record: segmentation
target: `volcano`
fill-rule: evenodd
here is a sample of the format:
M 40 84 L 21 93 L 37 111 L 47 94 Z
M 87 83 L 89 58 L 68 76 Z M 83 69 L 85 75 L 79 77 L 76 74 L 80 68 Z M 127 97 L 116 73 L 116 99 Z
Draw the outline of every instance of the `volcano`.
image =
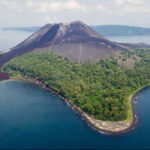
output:
M 69 60 L 74 61 L 75 61 L 80 64 L 81 63 L 88 61 L 96 61 L 102 58 L 106 58 L 119 52 L 120 50 L 125 49 L 125 46 L 122 46 L 122 45 L 108 40 L 91 29 L 90 27 L 83 23 L 79 21 L 75 21 L 70 23 L 48 24 L 46 25 L 40 29 L 35 33 L 25 40 L 16 46 L 5 52 L 0 55 L 0 67 L 11 59 L 17 56 L 20 56 L 27 52 L 34 51 L 40 52 L 41 51 L 46 51 L 50 50 L 59 55 L 65 57 L 69 58 Z M 0 79 L 7 78 L 8 78 L 8 76 L 2 73 L 0 73 Z

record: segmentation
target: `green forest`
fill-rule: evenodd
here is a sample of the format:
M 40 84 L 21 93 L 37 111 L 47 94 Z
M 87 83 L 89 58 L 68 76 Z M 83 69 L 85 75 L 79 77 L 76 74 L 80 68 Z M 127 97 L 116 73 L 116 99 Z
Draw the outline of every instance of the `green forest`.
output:
M 71 101 L 78 106 L 85 112 L 96 119 L 103 120 L 117 121 L 126 120 L 128 117 L 128 113 L 131 108 L 129 101 L 129 96 L 135 93 L 139 89 L 145 86 L 150 85 L 150 50 L 146 49 L 136 49 L 132 50 L 124 50 L 118 58 L 113 56 L 106 59 L 102 59 L 97 62 L 87 62 L 80 65 L 67 59 L 57 55 L 50 51 L 44 52 L 32 52 L 24 54 L 23 56 L 14 58 L 3 66 L 2 71 L 10 74 L 11 78 L 28 77 L 32 77 L 37 79 L 45 83 L 47 87 L 51 87 L 56 90 L 62 95 Z M 132 67 L 128 67 L 124 66 L 123 62 L 127 61 L 129 57 L 130 58 L 136 61 Z M 118 63 L 119 58 L 123 63 Z

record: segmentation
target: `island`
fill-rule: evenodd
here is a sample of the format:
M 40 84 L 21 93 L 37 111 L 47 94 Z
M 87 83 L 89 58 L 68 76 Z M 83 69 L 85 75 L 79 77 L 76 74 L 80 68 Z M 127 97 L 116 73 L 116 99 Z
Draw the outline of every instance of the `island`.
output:
M 133 127 L 135 121 L 134 112 L 132 104 L 134 95 L 141 89 L 145 87 L 150 85 L 150 49 L 138 48 L 136 49 L 130 49 L 122 51 L 117 55 L 113 55 L 107 58 L 104 58 L 94 62 L 90 61 L 84 62 L 79 64 L 74 61 L 70 61 L 68 58 L 60 56 L 51 51 L 30 52 L 14 58 L 9 61 L 10 62 L 3 64 L 2 71 L 9 74 L 11 79 L 16 79 L 18 80 L 31 82 L 41 86 L 46 89 L 53 93 L 58 95 L 86 120 L 89 125 L 100 132 L 104 131 L 104 132 L 116 134 L 117 133 L 122 133 L 128 130 Z

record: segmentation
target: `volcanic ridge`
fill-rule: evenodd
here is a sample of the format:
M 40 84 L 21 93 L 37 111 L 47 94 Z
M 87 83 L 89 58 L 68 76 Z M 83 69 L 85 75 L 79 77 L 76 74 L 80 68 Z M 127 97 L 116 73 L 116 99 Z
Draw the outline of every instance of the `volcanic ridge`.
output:
M 75 61 L 80 64 L 81 63 L 88 61 L 96 61 L 103 58 L 106 58 L 112 55 L 116 55 L 119 51 L 128 48 L 118 43 L 112 42 L 108 40 L 102 36 L 97 33 L 88 26 L 85 24 L 79 21 L 73 21 L 75 22 L 68 23 L 48 24 L 46 25 L 40 29 L 35 33 L 25 40 L 16 46 L 12 48 L 6 52 L 0 54 L 0 68 L 7 62 L 11 59 L 17 56 L 20 56 L 27 52 L 33 51 L 37 51 L 37 52 L 50 50 L 59 55 L 64 57 L 68 57 L 70 61 Z M 7 79 L 9 78 L 8 74 L 7 74 L 0 72 L 0 80 Z

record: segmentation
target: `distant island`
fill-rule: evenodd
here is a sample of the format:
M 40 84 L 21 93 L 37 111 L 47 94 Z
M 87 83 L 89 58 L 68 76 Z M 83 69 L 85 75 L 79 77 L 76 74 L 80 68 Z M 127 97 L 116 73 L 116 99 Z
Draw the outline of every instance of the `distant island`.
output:
M 2 28 L 2 30 L 7 31 L 17 31 L 30 32 L 35 32 L 41 28 L 40 26 L 35 26 L 31 27 L 8 27 Z
M 93 30 L 94 30 L 100 34 L 104 36 L 137 36 L 146 35 L 150 35 L 150 28 L 135 27 L 133 26 L 117 25 L 99 25 L 101 26 L 97 25 L 99 26 L 91 26 Z
M 94 26 L 89 26 L 98 33 L 102 35 L 103 36 L 133 36 L 150 35 L 150 28 L 137 27 L 133 26 L 119 25 L 98 25 Z M 37 26 L 33 27 L 6 27 L 1 29 L 6 31 L 8 30 L 17 31 L 31 32 L 35 32 L 37 31 L 41 28 L 40 26 Z

